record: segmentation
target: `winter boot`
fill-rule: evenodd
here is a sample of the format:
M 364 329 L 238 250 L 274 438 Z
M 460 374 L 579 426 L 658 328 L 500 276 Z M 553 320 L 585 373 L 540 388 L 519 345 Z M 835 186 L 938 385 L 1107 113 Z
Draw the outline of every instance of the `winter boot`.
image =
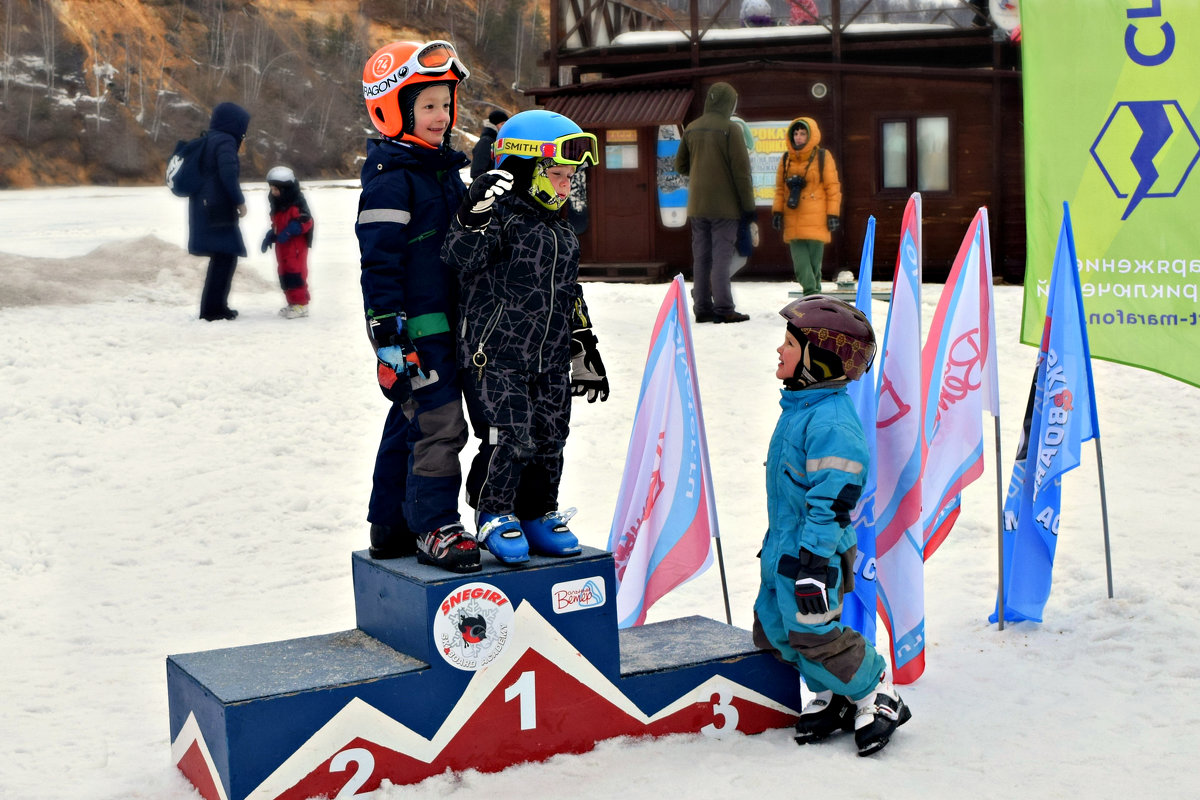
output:
M 563 511 L 552 511 L 534 520 L 521 520 L 520 525 L 528 541 L 529 549 L 536 554 L 553 557 L 569 557 L 581 554 L 581 548 L 576 537 L 567 527 L 567 523 L 578 512 L 574 507 Z
M 834 694 L 830 691 L 823 691 L 818 693 L 803 709 L 795 726 L 795 742 L 800 745 L 820 741 L 840 731 L 850 731 L 854 729 L 855 707 L 846 697 Z
M 280 309 L 278 313 L 280 317 L 287 319 L 293 319 L 307 317 L 309 313 L 307 305 L 291 304 Z
M 866 697 L 854 702 L 857 708 L 854 723 L 856 744 L 859 756 L 870 755 L 882 749 L 887 745 L 894 730 L 911 718 L 911 712 L 899 696 L 885 671 L 881 677 L 880 683 Z
M 419 562 L 439 567 L 457 573 L 469 573 L 481 570 L 479 545 L 460 523 L 453 522 L 429 532 L 418 535 L 416 541 L 417 550 L 416 554 Z
M 415 534 L 408 530 L 407 525 L 387 525 L 372 523 L 370 527 L 370 541 L 369 554 L 372 559 L 392 559 L 415 555 L 417 550 Z
M 478 541 L 502 563 L 508 565 L 523 563 L 529 561 L 529 545 L 518 519 L 512 514 L 498 515 L 477 513 Z

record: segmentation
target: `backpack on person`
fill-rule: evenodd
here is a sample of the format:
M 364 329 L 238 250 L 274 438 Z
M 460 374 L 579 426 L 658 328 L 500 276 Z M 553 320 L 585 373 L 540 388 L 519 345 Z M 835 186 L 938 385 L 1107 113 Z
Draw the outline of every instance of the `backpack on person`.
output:
M 207 141 L 206 134 L 193 139 L 178 141 L 172 154 L 167 163 L 165 173 L 165 183 L 174 195 L 180 197 L 190 197 L 200 191 L 204 181 L 201 163 L 203 159 Z

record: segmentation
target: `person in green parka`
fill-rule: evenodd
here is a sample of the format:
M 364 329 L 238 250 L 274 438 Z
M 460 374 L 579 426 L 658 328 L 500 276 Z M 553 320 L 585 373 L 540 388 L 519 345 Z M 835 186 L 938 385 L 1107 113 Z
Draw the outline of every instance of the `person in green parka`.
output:
M 693 311 L 696 322 L 741 322 L 750 318 L 736 310 L 731 290 L 730 277 L 739 224 L 754 217 L 754 201 L 748 150 L 740 126 L 731 119 L 737 103 L 737 92 L 729 83 L 719 82 L 711 86 L 705 99 L 705 113 L 685 127 L 675 161 L 676 172 L 689 178 L 687 210 L 692 233 L 693 271 Z

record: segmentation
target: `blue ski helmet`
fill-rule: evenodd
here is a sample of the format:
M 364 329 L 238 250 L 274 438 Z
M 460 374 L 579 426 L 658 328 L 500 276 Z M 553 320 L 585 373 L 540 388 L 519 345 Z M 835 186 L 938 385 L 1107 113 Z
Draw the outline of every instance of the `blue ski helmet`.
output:
M 585 132 L 570 119 L 560 114 L 543 109 L 535 109 L 518 113 L 505 122 L 499 136 L 493 146 L 493 156 L 496 168 L 502 168 L 505 161 L 510 158 L 530 160 L 533 164 L 529 193 L 541 205 L 551 210 L 560 209 L 567 199 L 558 197 L 546 175 L 546 169 L 556 165 L 584 168 L 589 164 L 598 164 L 598 147 L 595 135 Z

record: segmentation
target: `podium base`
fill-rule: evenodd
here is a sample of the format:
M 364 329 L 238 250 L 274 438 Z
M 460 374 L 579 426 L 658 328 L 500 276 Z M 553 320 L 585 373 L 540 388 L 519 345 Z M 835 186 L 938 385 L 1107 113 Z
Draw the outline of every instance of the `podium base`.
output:
M 565 752 L 585 752 L 610 737 L 698 732 L 715 737 L 793 725 L 800 706 L 797 672 L 754 646 L 747 631 L 695 615 L 617 632 L 613 599 L 615 575 L 611 554 L 587 548 L 579 558 L 542 560 L 524 569 L 495 568 L 464 577 L 424 567 L 412 559 L 374 561 L 363 552 L 352 555 L 358 629 L 298 639 L 169 656 L 167 670 L 173 761 L 206 800 L 287 799 L 370 791 L 386 780 L 396 784 L 414 783 L 449 769 L 491 771 Z

